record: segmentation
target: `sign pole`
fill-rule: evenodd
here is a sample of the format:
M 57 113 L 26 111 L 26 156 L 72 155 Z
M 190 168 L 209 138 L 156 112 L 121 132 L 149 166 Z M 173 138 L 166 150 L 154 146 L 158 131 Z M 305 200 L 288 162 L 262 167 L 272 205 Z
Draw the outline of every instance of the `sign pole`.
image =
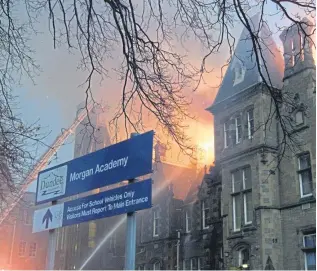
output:
M 127 213 L 127 218 L 126 239 L 126 244 L 125 251 L 126 249 L 125 262 L 125 270 L 135 270 L 135 265 L 136 245 L 136 217 L 135 212 L 130 212 L 132 213 Z M 135 133 L 131 133 L 131 138 L 136 136 L 139 134 Z M 129 179 L 129 185 L 130 184 L 134 183 L 135 179 L 131 179 L 130 181 Z
M 56 247 L 56 231 L 55 229 L 51 229 L 50 231 L 49 229 L 49 234 L 48 247 L 46 269 L 49 270 L 54 270 L 55 255 Z M 52 206 L 57 204 L 57 201 L 52 201 Z

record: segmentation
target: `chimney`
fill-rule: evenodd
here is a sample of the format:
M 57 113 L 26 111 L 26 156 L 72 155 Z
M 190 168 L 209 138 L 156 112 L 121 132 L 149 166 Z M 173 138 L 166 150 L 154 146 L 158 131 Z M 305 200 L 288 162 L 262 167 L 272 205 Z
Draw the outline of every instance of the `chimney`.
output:
M 281 33 L 280 38 L 283 43 L 284 53 L 284 64 L 285 66 L 284 79 L 300 72 L 307 69 L 315 69 L 315 65 L 313 57 L 313 46 L 312 42 L 309 38 L 313 39 L 312 32 L 314 27 L 312 22 L 305 18 L 301 21 L 301 25 L 294 24 L 292 25 Z

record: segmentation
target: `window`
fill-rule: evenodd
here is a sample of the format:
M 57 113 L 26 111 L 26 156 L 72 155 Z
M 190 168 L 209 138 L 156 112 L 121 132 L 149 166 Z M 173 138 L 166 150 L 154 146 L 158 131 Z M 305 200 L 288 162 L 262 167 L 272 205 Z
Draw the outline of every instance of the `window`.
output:
M 233 225 L 234 231 L 239 231 L 242 223 L 242 215 L 244 219 L 244 225 L 252 224 L 252 212 L 253 214 L 252 205 L 252 186 L 251 173 L 251 169 L 252 168 L 248 167 L 243 169 L 238 170 L 232 173 L 232 188 L 233 210 Z
M 190 262 L 191 264 L 191 269 L 189 270 L 198 270 L 197 261 L 197 259 L 196 258 L 192 258 Z
M 62 251 L 64 248 L 64 241 L 65 235 L 64 237 L 65 233 L 65 228 L 61 228 L 60 231 L 61 229 L 61 240 L 60 245 Z
M 60 238 L 61 228 L 57 228 L 59 229 L 56 229 L 56 236 L 57 234 L 56 239 L 56 244 L 55 251 L 57 251 L 61 248 L 59 246 L 60 242 Z
M 309 41 L 305 41 L 302 34 L 301 36 L 300 34 L 300 57 L 301 61 L 304 61 L 304 53 L 306 45 L 308 42 Z
M 35 257 L 36 256 L 37 244 L 35 243 L 31 243 L 30 245 L 29 256 L 31 257 Z
M 305 270 L 316 270 L 316 234 L 314 233 L 314 234 L 303 235 L 303 241 L 305 261 Z
M 24 224 L 29 225 L 33 224 L 32 223 L 32 217 L 29 213 L 28 210 L 24 210 L 23 213 L 23 218 Z
M 234 65 L 234 81 L 233 86 L 242 82 L 244 78 L 245 73 L 245 69 L 242 62 L 238 60 Z
M 160 234 L 158 233 L 159 219 L 158 210 L 157 209 L 153 211 L 153 236 L 157 236 Z
M 109 238 L 109 249 L 114 249 L 116 246 L 116 232 L 113 232 L 111 236 Z
M 235 144 L 236 144 L 240 143 L 242 134 L 241 116 L 237 116 L 239 117 L 236 117 L 234 121 L 235 123 Z
M 89 226 L 88 241 L 88 247 L 90 248 L 94 248 L 95 246 L 96 229 L 96 222 L 92 221 L 93 222 L 89 222 Z
M 253 109 L 247 111 L 247 123 L 248 135 L 248 139 L 251 139 L 253 137 L 254 131 L 254 122 Z
M 311 196 L 313 187 L 312 186 L 312 177 L 311 170 L 310 155 L 307 153 L 299 156 L 298 159 L 299 168 L 298 173 L 300 185 L 300 191 L 302 199 L 304 197 Z
M 239 250 L 239 266 L 242 266 L 244 264 L 249 264 L 249 250 L 246 248 L 242 248 L 244 249 Z
M 300 125 L 304 123 L 304 116 L 303 111 L 297 111 L 295 114 L 295 121 L 296 125 Z
M 230 139 L 229 126 L 229 122 L 225 122 L 227 123 L 224 123 L 224 148 L 227 148 L 229 145 Z
M 209 228 L 208 223 L 209 213 L 209 209 L 205 200 L 204 202 L 203 200 L 202 205 L 202 227 L 203 229 L 207 229 Z
M 183 261 L 183 270 L 190 270 L 190 264 L 191 264 L 189 259 L 187 259 Z
M 201 269 L 203 266 L 203 258 L 198 258 L 198 270 L 202 270 Z
M 143 242 L 144 230 L 144 217 L 142 214 L 141 218 L 141 222 L 140 237 L 140 241 Z
M 292 41 L 291 44 L 291 56 L 290 63 L 292 67 L 295 65 L 295 59 L 294 61 L 295 52 L 295 48 L 294 41 Z
M 189 233 L 191 230 L 191 218 L 187 210 L 185 215 L 186 217 L 185 216 L 186 224 L 186 233 Z
M 153 270 L 160 270 L 160 261 L 159 263 L 158 261 L 154 263 L 153 266 Z
M 26 242 L 24 241 L 20 241 L 19 248 L 19 256 L 21 257 L 25 256 L 26 250 Z

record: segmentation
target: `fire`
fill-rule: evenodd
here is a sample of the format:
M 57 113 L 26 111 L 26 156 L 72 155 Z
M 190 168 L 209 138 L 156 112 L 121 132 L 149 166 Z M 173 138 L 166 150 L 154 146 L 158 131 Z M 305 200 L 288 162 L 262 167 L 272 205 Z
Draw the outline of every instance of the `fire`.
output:
M 199 144 L 198 142 L 198 147 L 202 152 L 202 156 L 199 160 L 201 161 L 197 161 L 204 164 L 207 165 L 213 164 L 212 163 L 214 159 L 214 155 L 213 146 L 212 142 L 200 142 Z

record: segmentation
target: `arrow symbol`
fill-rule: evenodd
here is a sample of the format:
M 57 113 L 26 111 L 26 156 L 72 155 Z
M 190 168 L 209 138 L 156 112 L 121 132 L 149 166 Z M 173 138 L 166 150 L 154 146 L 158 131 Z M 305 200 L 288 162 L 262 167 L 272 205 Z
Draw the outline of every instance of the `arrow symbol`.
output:
M 45 226 L 46 230 L 48 228 L 49 222 L 50 221 L 52 222 L 53 215 L 52 214 L 50 210 L 51 209 L 48 209 L 43 218 L 42 222 L 43 223 L 41 224 L 46 223 Z

